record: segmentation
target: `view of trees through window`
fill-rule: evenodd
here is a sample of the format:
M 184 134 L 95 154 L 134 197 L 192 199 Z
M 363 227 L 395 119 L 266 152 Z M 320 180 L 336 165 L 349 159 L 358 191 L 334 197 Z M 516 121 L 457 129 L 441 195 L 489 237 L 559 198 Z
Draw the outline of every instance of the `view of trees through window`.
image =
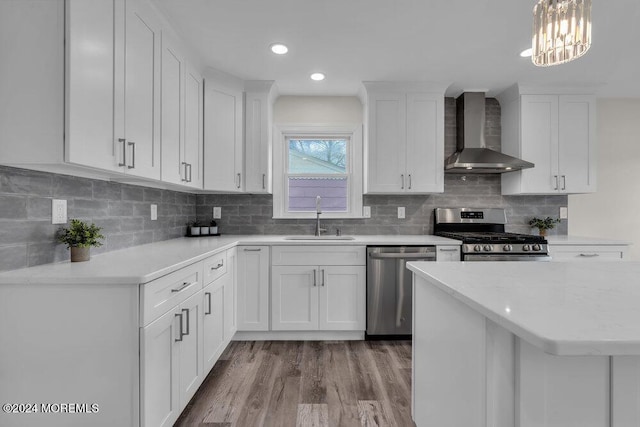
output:
M 290 165 L 292 165 L 292 155 L 296 155 L 307 156 L 327 163 L 327 166 L 331 165 L 338 169 L 343 173 L 346 173 L 347 149 L 347 141 L 343 139 L 289 139 L 289 147 Z M 327 171 L 326 173 L 331 173 Z

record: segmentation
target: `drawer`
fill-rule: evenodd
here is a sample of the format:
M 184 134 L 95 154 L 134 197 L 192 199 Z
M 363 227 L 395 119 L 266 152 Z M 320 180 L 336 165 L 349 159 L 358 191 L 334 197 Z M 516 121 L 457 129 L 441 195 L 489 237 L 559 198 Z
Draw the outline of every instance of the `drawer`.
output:
M 203 266 L 202 262 L 198 262 L 150 282 L 141 285 L 141 326 L 147 325 L 185 300 L 202 289 Z
M 227 270 L 227 258 L 226 251 L 223 252 L 208 258 L 203 261 L 204 267 L 204 286 L 206 286 L 225 274 L 226 274 Z
M 366 265 L 366 248 L 363 246 L 324 246 L 301 245 L 299 246 L 273 246 L 272 251 L 272 265 L 333 265 L 337 266 L 342 265 Z
M 553 261 L 618 261 L 625 260 L 628 248 L 627 246 L 619 245 L 549 245 L 549 251 Z

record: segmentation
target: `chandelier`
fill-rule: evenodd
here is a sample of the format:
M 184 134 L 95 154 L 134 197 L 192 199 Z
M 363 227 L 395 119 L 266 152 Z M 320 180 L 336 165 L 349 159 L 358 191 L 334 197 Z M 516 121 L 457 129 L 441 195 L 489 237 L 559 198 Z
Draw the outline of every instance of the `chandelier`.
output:
M 591 46 L 591 0 L 539 0 L 533 10 L 534 19 L 532 41 L 532 61 L 537 66 L 548 66 L 562 64 L 575 59 L 585 54 Z

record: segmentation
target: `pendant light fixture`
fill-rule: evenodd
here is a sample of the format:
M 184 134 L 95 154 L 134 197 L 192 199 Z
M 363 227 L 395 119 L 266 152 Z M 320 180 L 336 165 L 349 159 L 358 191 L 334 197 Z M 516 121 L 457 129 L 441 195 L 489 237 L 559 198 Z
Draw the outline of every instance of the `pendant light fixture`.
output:
M 537 66 L 548 66 L 562 64 L 578 58 L 587 52 L 591 44 L 591 0 L 539 0 L 533 10 L 534 19 L 532 41 L 532 61 Z

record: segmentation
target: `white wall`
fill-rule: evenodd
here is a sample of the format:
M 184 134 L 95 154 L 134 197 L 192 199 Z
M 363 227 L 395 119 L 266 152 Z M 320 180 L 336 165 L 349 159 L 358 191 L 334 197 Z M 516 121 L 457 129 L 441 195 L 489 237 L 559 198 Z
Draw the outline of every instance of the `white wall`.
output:
M 338 123 L 347 123 L 354 124 L 363 122 L 363 105 L 358 97 L 334 96 L 279 96 L 276 101 L 273 108 L 273 115 L 274 123 L 278 124 L 289 123 L 287 124 L 297 123 L 304 124 L 327 123 L 331 124 Z
M 593 194 L 577 195 L 569 196 L 569 235 L 622 239 L 633 242 L 630 253 L 630 259 L 640 262 L 640 99 L 635 99 L 599 99 L 597 105 L 597 141 L 598 147 L 597 192 Z

